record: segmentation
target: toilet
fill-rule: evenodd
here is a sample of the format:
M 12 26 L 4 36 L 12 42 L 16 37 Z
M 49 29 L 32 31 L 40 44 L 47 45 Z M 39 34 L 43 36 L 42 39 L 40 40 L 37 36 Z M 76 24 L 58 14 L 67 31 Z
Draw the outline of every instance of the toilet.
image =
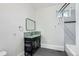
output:
M 5 51 L 0 50 L 0 56 L 6 56 L 7 54 L 7 52 Z

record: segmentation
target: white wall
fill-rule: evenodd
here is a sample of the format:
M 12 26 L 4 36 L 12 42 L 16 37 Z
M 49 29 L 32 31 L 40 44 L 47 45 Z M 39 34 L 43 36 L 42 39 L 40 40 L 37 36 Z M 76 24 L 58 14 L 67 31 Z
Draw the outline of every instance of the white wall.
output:
M 13 4 L 4 3 L 6 4 L 0 4 L 0 49 L 5 50 L 9 53 L 6 55 L 16 55 L 22 52 L 23 52 L 24 46 L 23 37 L 23 33 L 25 30 L 24 26 L 25 28 L 25 18 L 28 18 L 26 17 L 34 19 L 35 18 L 34 13 L 35 15 L 35 10 L 32 8 L 30 4 L 21 4 L 23 3 L 19 4 L 21 3 L 17 4 L 11 3 Z M 24 29 L 21 31 L 19 31 L 19 26 L 20 26 Z
M 41 46 L 45 48 L 55 49 L 58 50 L 62 50 L 63 52 L 64 48 L 64 28 L 63 27 L 64 23 L 62 19 L 59 20 L 56 16 L 56 12 L 59 8 L 60 7 L 63 5 L 59 6 L 57 5 L 55 6 L 48 7 L 37 9 L 36 14 L 36 20 L 37 30 L 40 31 L 41 31 L 41 37 L 42 35 L 41 40 Z
M 5 50 L 9 53 L 6 55 L 17 55 L 22 52 L 23 52 L 24 46 L 23 37 L 23 33 L 25 30 L 25 18 L 28 18 L 26 17 L 34 19 L 36 18 L 36 20 L 37 30 L 41 31 L 41 33 L 42 39 L 41 37 L 42 43 L 42 47 L 54 49 L 60 50 L 64 50 L 64 40 L 63 25 L 63 21 L 61 20 L 63 19 L 60 19 L 61 23 L 56 17 L 56 10 L 60 9 L 59 8 L 58 6 L 54 6 L 43 8 L 37 9 L 37 11 L 31 7 L 33 5 L 27 4 L 10 4 L 6 3 L 8 4 L 0 4 L 0 49 Z M 20 26 L 24 29 L 21 31 L 19 31 L 19 26 Z M 35 17 L 35 13 L 36 11 L 36 15 Z M 61 4 L 60 8 L 62 6 Z M 59 23 L 58 25 L 58 21 Z

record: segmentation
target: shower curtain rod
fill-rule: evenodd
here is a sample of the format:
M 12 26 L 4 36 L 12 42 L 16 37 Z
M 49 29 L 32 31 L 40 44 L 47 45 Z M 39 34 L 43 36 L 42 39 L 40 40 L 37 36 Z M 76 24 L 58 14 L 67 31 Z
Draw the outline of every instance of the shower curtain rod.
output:
M 61 12 L 71 3 L 66 3 L 60 8 L 59 12 Z

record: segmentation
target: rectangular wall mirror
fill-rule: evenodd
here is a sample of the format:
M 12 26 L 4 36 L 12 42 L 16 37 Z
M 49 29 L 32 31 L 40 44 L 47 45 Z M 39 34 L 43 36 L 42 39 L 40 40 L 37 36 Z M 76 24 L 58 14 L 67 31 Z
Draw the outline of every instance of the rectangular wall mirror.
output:
M 29 18 L 26 18 L 26 19 L 25 23 L 26 21 L 25 28 L 26 26 L 26 31 L 34 31 L 36 28 L 36 22 L 33 20 Z

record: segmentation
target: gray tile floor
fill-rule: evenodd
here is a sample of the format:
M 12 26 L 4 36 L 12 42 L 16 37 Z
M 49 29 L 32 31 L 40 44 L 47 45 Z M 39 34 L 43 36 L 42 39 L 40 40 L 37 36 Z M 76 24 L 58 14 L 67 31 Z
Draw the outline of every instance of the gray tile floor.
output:
M 60 51 L 49 49 L 43 48 L 39 48 L 35 54 L 33 55 L 36 56 L 67 56 L 67 55 L 64 51 Z

